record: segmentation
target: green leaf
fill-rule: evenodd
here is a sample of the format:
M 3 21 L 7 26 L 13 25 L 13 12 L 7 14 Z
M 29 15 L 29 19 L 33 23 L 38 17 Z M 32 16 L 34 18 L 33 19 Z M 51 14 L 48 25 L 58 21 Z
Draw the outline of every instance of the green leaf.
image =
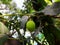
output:
M 39 11 L 43 9 L 47 6 L 47 3 L 43 0 L 33 0 L 32 5 L 33 3 L 33 8 L 37 11 Z
M 4 43 L 8 38 L 8 36 L 6 35 L 0 38 L 0 45 L 3 45 Z
M 44 27 L 43 31 L 44 31 L 45 38 L 46 38 L 49 44 L 50 45 L 55 45 L 55 42 L 54 37 L 55 39 L 54 35 L 49 31 L 51 30 L 49 26 L 45 26 L 47 27 Z
M 1 35 L 9 33 L 9 31 L 7 27 L 1 22 L 0 23 L 0 33 Z
M 4 4 L 9 4 L 12 0 L 2 0 L 0 1 Z
M 60 40 L 60 29 L 56 28 L 58 27 L 52 26 L 49 28 L 52 30 L 50 30 L 55 36 L 57 40 Z
M 45 1 L 48 5 L 52 5 L 52 4 L 51 0 L 45 0 Z
M 60 0 L 53 0 L 53 2 L 60 2 Z

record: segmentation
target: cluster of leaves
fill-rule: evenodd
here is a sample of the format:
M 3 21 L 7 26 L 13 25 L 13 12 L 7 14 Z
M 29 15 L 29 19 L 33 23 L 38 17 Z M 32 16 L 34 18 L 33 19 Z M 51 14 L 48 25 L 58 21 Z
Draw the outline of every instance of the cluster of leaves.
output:
M 9 3 L 13 0 L 2 0 L 0 1 L 4 4 L 11 4 Z

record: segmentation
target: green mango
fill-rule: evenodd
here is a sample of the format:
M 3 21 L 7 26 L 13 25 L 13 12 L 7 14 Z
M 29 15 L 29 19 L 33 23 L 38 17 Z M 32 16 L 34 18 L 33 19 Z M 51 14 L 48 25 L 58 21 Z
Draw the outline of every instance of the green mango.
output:
M 26 25 L 26 28 L 31 32 L 33 32 L 35 30 L 35 26 L 36 26 L 34 21 L 33 20 L 29 20 Z

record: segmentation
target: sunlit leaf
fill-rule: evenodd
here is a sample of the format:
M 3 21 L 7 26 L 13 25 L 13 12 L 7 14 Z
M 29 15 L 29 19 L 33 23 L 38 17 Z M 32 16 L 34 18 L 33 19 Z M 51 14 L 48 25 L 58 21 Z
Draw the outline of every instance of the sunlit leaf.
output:
M 7 27 L 1 22 L 0 23 L 0 34 L 2 35 L 8 33 L 9 33 L 9 31 Z

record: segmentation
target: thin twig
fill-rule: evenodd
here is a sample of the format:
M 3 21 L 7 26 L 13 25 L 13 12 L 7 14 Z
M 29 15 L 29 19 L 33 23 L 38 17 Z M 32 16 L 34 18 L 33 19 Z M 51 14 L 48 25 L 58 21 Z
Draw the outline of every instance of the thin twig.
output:
M 38 12 L 28 13 L 23 13 L 25 14 L 19 13 L 15 13 L 15 15 L 13 14 L 8 14 L 0 15 L 0 17 L 9 16 L 14 16 L 18 15 L 22 16 L 26 15 L 27 16 L 44 16 L 44 14 L 43 12 L 43 15 L 41 11 L 36 11 Z M 49 16 L 55 18 L 60 18 L 60 16 L 54 15 L 45 15 L 45 16 Z M 40 15 L 35 15 L 35 14 L 39 14 Z

